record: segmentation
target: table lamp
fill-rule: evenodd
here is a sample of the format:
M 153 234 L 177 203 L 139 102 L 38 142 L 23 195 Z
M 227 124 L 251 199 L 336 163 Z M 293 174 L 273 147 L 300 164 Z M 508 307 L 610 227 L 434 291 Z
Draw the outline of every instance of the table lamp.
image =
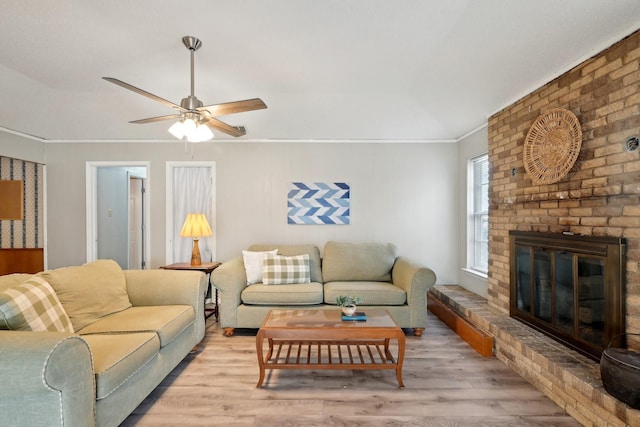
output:
M 180 232 L 181 237 L 193 237 L 193 249 L 191 259 L 191 266 L 201 265 L 201 257 L 198 243 L 199 237 L 208 237 L 213 234 L 205 215 L 202 213 L 189 213 Z

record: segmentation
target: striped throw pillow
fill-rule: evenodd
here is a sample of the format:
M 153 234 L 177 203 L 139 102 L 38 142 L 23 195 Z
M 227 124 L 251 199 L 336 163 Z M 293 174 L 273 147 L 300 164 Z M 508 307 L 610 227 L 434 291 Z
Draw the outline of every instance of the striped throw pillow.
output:
M 74 332 L 73 327 L 55 292 L 48 282 L 40 277 L 34 276 L 19 285 L 0 292 L 0 312 L 4 317 L 4 322 L 10 330 L 33 331 L 43 331 Z
M 292 256 L 285 256 L 265 253 L 263 263 L 263 285 L 297 284 L 310 282 L 310 276 L 309 255 L 307 254 Z

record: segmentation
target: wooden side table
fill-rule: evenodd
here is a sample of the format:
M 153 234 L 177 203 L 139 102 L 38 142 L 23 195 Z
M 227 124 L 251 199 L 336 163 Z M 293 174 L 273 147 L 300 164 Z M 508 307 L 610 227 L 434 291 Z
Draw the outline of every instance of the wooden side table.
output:
M 189 263 L 176 263 L 159 267 L 160 269 L 175 270 L 200 271 L 206 273 L 208 284 L 208 288 L 211 287 L 211 283 L 210 276 L 211 272 L 222 264 L 219 262 L 212 262 L 210 263 L 203 263 L 199 265 L 192 265 Z M 215 321 L 218 322 L 219 318 L 218 295 L 218 288 L 215 288 L 214 297 L 214 305 L 213 309 L 207 310 L 205 301 L 205 308 L 204 306 L 205 319 L 215 315 Z

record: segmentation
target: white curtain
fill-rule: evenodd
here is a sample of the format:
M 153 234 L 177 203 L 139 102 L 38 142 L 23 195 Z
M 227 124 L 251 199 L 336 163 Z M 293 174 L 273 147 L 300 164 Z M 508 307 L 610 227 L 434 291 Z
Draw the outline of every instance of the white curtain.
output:
M 173 172 L 172 192 L 173 196 L 173 262 L 190 262 L 193 245 L 193 239 L 179 236 L 181 229 L 186 218 L 189 213 L 204 213 L 215 235 L 212 205 L 212 190 L 213 180 L 211 167 L 174 167 Z M 212 248 L 213 236 L 211 237 L 203 237 L 199 239 L 199 247 L 203 264 L 212 261 Z

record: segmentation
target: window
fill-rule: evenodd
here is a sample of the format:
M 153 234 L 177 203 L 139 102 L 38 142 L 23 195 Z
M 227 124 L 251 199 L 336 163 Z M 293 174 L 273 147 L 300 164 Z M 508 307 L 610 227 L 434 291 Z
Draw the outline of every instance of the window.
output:
M 474 271 L 485 274 L 488 272 L 488 198 L 489 176 L 489 167 L 488 156 L 487 154 L 471 159 L 470 164 L 468 177 L 469 177 L 470 200 L 469 207 L 469 226 L 468 230 L 469 246 L 468 268 Z
M 180 237 L 180 232 L 188 213 L 204 213 L 215 235 L 208 237 L 199 238 L 199 249 L 201 253 L 202 262 L 211 262 L 216 260 L 216 213 L 215 209 L 216 197 L 215 193 L 216 165 L 215 161 L 166 161 L 166 187 L 167 191 L 166 204 L 166 252 L 165 259 L 167 264 L 183 262 L 190 260 L 193 247 L 193 240 Z M 190 190 L 186 192 L 182 190 L 186 188 Z

